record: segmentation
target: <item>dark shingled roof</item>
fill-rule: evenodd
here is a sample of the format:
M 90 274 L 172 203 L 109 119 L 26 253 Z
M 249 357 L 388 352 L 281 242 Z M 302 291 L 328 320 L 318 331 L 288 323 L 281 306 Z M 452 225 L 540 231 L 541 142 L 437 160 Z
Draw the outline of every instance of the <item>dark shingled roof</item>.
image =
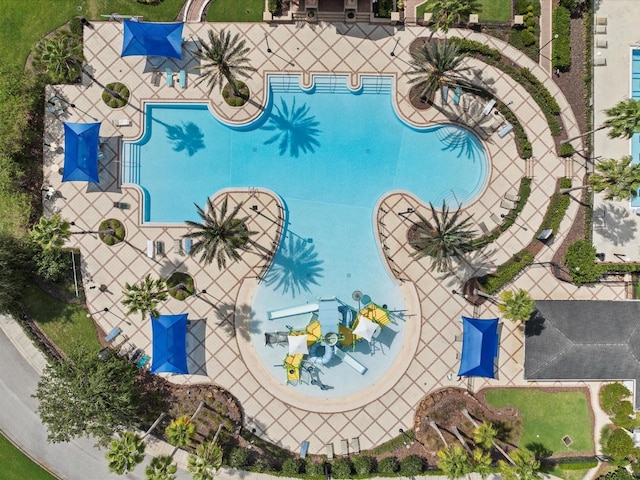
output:
M 640 380 L 640 301 L 588 301 L 546 300 L 536 302 L 537 313 L 525 324 L 525 361 L 524 376 L 528 380 Z M 640 408 L 640 396 L 636 387 L 636 409 Z

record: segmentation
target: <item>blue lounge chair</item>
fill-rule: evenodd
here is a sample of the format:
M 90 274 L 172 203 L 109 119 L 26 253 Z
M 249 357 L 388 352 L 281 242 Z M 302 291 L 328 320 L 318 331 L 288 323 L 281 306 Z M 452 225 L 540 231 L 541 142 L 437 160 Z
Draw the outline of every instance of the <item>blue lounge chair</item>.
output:
M 185 70 L 180 70 L 179 73 L 179 85 L 181 88 L 185 88 L 186 86 L 186 74 Z
M 445 85 L 446 86 L 442 86 L 441 91 L 442 100 L 442 104 L 445 105 L 448 103 L 448 94 L 449 90 L 447 86 Z
M 106 342 L 110 342 L 114 340 L 121 332 L 121 328 L 119 327 L 115 327 L 109 334 L 105 336 L 105 340 Z
M 191 251 L 192 245 L 192 239 L 190 238 L 185 238 L 184 245 L 184 250 L 187 255 L 189 255 Z
M 166 68 L 166 80 L 167 86 L 173 86 L 173 73 L 171 69 L 172 68 Z
M 460 98 L 462 91 L 460 87 L 456 87 L 455 91 L 454 92 L 453 101 L 454 105 L 458 105 L 460 100 Z

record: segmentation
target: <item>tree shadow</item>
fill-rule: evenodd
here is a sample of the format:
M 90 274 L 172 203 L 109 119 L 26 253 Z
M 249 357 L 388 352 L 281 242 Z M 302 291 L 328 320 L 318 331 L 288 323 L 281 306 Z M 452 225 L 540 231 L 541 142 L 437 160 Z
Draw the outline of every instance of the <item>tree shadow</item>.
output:
M 294 98 L 290 108 L 281 98 L 281 108 L 274 104 L 274 109 L 267 119 L 266 125 L 262 127 L 262 130 L 273 131 L 277 132 L 264 142 L 265 146 L 271 144 L 278 142 L 279 154 L 284 155 L 288 150 L 291 157 L 297 157 L 302 153 L 314 153 L 316 147 L 320 147 L 320 143 L 316 138 L 321 132 L 318 127 L 319 123 L 314 116 L 309 115 L 310 108 L 307 104 L 297 107 Z
M 436 130 L 436 135 L 443 146 L 443 150 L 454 152 L 458 158 L 463 156 L 468 158 L 474 162 L 482 157 L 481 152 L 483 151 L 481 145 L 474 136 L 469 135 L 467 131 L 459 128 L 455 128 L 451 126 L 444 126 Z
M 210 302 L 214 306 L 216 319 L 219 328 L 228 334 L 232 338 L 238 335 L 245 340 L 251 340 L 251 334 L 260 331 L 259 325 L 260 323 L 255 317 L 255 312 L 251 309 L 250 305 L 236 305 L 229 303 L 218 304 Z M 208 300 L 201 296 L 203 300 L 208 301 Z
M 545 328 L 545 319 L 543 315 L 539 311 L 535 311 L 531 318 L 525 323 L 524 333 L 526 337 L 539 336 Z
M 604 202 L 594 210 L 593 217 L 593 226 L 596 233 L 616 245 L 624 245 L 636 237 L 637 226 L 636 222 L 630 216 L 628 209 L 619 207 L 610 202 Z
M 167 138 L 174 144 L 173 149 L 176 152 L 186 151 L 189 156 L 193 156 L 198 151 L 205 147 L 204 140 L 204 135 L 201 129 L 193 122 L 188 122 L 181 125 L 165 125 L 167 133 Z
M 323 269 L 320 265 L 324 262 L 317 259 L 318 255 L 312 243 L 307 240 L 288 232 L 273 260 L 272 264 L 262 280 L 266 285 L 279 290 L 284 294 L 291 293 L 293 298 L 303 291 L 310 292 L 309 284 L 319 285 L 316 279 L 322 276 Z

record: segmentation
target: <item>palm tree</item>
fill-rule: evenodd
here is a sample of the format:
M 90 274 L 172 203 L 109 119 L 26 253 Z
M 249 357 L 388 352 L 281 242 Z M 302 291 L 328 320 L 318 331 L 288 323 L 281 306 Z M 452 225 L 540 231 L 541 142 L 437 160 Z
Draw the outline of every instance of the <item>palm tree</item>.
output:
M 490 453 L 480 448 L 478 448 L 473 451 L 470 461 L 472 471 L 478 473 L 483 480 L 487 478 L 494 471 L 491 467 L 492 461 Z
M 449 28 L 456 23 L 462 23 L 463 19 L 473 12 L 479 12 L 481 8 L 477 0 L 433 0 L 430 5 L 430 10 L 432 17 L 433 24 L 432 28 L 434 32 L 440 30 L 447 34 Z
M 531 298 L 527 291 L 520 289 L 514 293 L 512 290 L 503 291 L 500 297 L 503 303 L 498 305 L 499 311 L 503 313 L 505 318 L 514 321 L 518 321 L 527 322 L 535 310 L 535 300 Z
M 51 250 L 60 248 L 64 245 L 65 241 L 69 239 L 71 234 L 70 227 L 70 223 L 62 219 L 58 213 L 48 218 L 44 216 L 40 217 L 39 222 L 35 224 L 30 233 L 30 238 L 45 250 Z
M 124 432 L 120 439 L 114 439 L 110 442 L 109 451 L 104 455 L 108 461 L 109 471 L 122 475 L 134 470 L 137 465 L 143 461 L 145 449 L 145 443 L 138 434 L 130 432 Z
M 172 457 L 168 455 L 162 455 L 153 458 L 145 470 L 145 476 L 146 480 L 173 480 L 176 478 L 177 466 L 173 461 Z
M 577 139 L 600 130 L 607 128 L 611 129 L 608 133 L 609 138 L 631 138 L 634 133 L 640 132 L 640 100 L 628 99 L 620 102 L 613 107 L 604 111 L 609 118 L 602 125 L 583 134 L 571 138 L 561 143 L 569 143 Z
M 210 95 L 214 87 L 218 86 L 221 91 L 223 84 L 223 79 L 227 81 L 233 89 L 236 96 L 241 96 L 236 84 L 236 74 L 248 78 L 250 72 L 254 72 L 255 68 L 244 64 L 249 61 L 246 55 L 250 49 L 245 46 L 245 40 L 239 41 L 239 32 L 232 36 L 223 29 L 218 36 L 213 29 L 208 31 L 209 44 L 198 38 L 203 50 L 198 50 L 195 54 L 195 58 L 202 61 L 202 65 L 195 67 L 202 71 L 200 79 L 197 84 L 207 81 L 209 89 L 208 94 Z
M 198 446 L 194 454 L 190 454 L 188 458 L 188 471 L 193 474 L 193 480 L 213 480 L 215 474 L 222 464 L 223 452 L 221 447 L 216 443 L 211 441 L 202 444 Z
M 470 469 L 469 467 L 468 456 L 464 449 L 460 445 L 456 444 L 448 448 L 442 449 L 437 452 L 437 456 L 439 459 L 437 463 L 438 468 L 451 480 L 456 480 L 463 477 L 469 473 Z
M 540 463 L 530 451 L 523 449 L 517 449 L 512 451 L 510 456 L 513 461 L 513 465 L 510 465 L 503 461 L 499 461 L 499 468 L 503 480 L 536 480 L 540 478 L 538 471 L 540 467 Z
M 634 198 L 637 194 L 640 183 L 640 164 L 632 164 L 632 156 L 624 156 L 618 161 L 611 159 L 606 159 L 600 162 L 595 166 L 596 172 L 589 177 L 589 184 L 593 187 L 596 192 L 606 191 L 605 200 L 626 200 Z
M 239 203 L 231 212 L 227 214 L 228 202 L 228 197 L 225 197 L 218 216 L 210 197 L 207 201 L 208 211 L 206 212 L 196 204 L 197 212 L 204 222 L 200 223 L 187 220 L 186 224 L 199 230 L 187 234 L 183 237 L 197 239 L 192 248 L 191 253 L 194 256 L 201 252 L 200 261 L 209 264 L 216 258 L 219 269 L 225 268 L 227 259 L 236 261 L 241 258 L 238 250 L 249 251 L 249 237 L 257 232 L 247 230 L 246 223 L 248 217 L 238 218 L 236 216 L 243 204 Z
M 404 73 L 411 78 L 408 83 L 415 84 L 419 87 L 419 97 L 431 99 L 442 86 L 459 87 L 468 90 L 480 90 L 473 83 L 461 75 L 464 71 L 468 71 L 470 67 L 462 65 L 462 61 L 466 57 L 466 53 L 461 53 L 457 44 L 445 41 L 439 42 L 427 42 L 419 49 L 411 53 L 413 59 L 409 62 L 414 70 Z
M 179 448 L 184 448 L 188 446 L 196 431 L 196 427 L 194 423 L 192 423 L 189 417 L 185 415 L 172 420 L 165 432 L 169 442 Z
M 34 65 L 37 71 L 41 71 L 49 76 L 50 83 L 69 83 L 75 81 L 80 75 L 82 62 L 84 61 L 82 41 L 76 36 L 65 30 L 57 32 L 52 38 L 45 38 L 38 43 L 34 50 Z
M 420 218 L 420 223 L 414 225 L 410 231 L 410 243 L 417 251 L 410 254 L 417 259 L 427 256 L 432 258 L 431 272 L 435 270 L 439 272 L 451 271 L 453 259 L 464 260 L 464 254 L 472 250 L 472 240 L 475 235 L 475 231 L 468 228 L 472 219 L 471 215 L 460 221 L 461 210 L 460 206 L 452 216 L 444 200 L 439 215 L 431 203 L 430 205 L 433 221 L 429 220 L 418 212 L 413 212 Z
M 149 274 L 138 284 L 133 284 L 125 283 L 123 294 L 126 296 L 122 301 L 123 306 L 128 307 L 127 316 L 139 312 L 143 320 L 148 313 L 157 318 L 159 314 L 157 307 L 159 302 L 167 299 L 166 282 L 162 279 L 153 280 Z
M 497 436 L 497 430 L 492 423 L 484 421 L 474 429 L 473 434 L 474 442 L 482 448 L 483 450 L 488 451 L 492 449 L 495 440 Z

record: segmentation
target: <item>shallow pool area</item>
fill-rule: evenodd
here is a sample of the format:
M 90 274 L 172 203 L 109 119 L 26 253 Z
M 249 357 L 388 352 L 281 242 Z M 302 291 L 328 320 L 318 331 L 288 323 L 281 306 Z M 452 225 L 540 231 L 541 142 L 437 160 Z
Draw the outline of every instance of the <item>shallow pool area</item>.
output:
M 241 127 L 226 125 L 212 116 L 206 104 L 146 104 L 146 126 L 141 140 L 123 143 L 122 182 L 138 185 L 144 193 L 144 223 L 176 223 L 198 219 L 193 203 L 204 205 L 206 198 L 227 187 L 266 188 L 281 196 L 287 220 L 278 250 L 252 299 L 252 344 L 261 363 L 280 384 L 287 382 L 283 361 L 287 354 L 286 346 L 265 346 L 265 332 L 305 329 L 311 318 L 307 314 L 268 321 L 269 311 L 317 302 L 319 298 L 336 298 L 355 309 L 361 306 L 353 295 L 357 290 L 391 311 L 395 322 L 383 328 L 375 343 L 359 342 L 348 352 L 367 368 L 363 374 L 336 358 L 314 371 L 329 388 L 322 391 L 317 384 L 301 382 L 294 388 L 306 395 L 328 398 L 352 394 L 372 386 L 390 372 L 405 343 L 406 322 L 421 320 L 408 310 L 397 280 L 388 273 L 374 229 L 376 203 L 387 191 L 404 190 L 439 207 L 444 199 L 452 208 L 472 202 L 481 194 L 490 172 L 483 144 L 469 130 L 450 124 L 418 129 L 398 119 L 393 106 L 392 77 L 363 77 L 361 88 L 353 92 L 347 85 L 347 76 L 317 76 L 310 90 L 300 88 L 300 76 L 270 75 L 270 97 L 264 112 L 256 121 Z M 245 214 L 251 215 L 249 204 Z
M 640 100 L 640 48 L 631 48 L 631 85 L 630 98 L 634 100 Z M 631 139 L 630 153 L 633 163 L 640 163 L 640 133 L 635 133 Z M 632 207 L 640 207 L 640 197 L 637 196 L 631 200 Z

